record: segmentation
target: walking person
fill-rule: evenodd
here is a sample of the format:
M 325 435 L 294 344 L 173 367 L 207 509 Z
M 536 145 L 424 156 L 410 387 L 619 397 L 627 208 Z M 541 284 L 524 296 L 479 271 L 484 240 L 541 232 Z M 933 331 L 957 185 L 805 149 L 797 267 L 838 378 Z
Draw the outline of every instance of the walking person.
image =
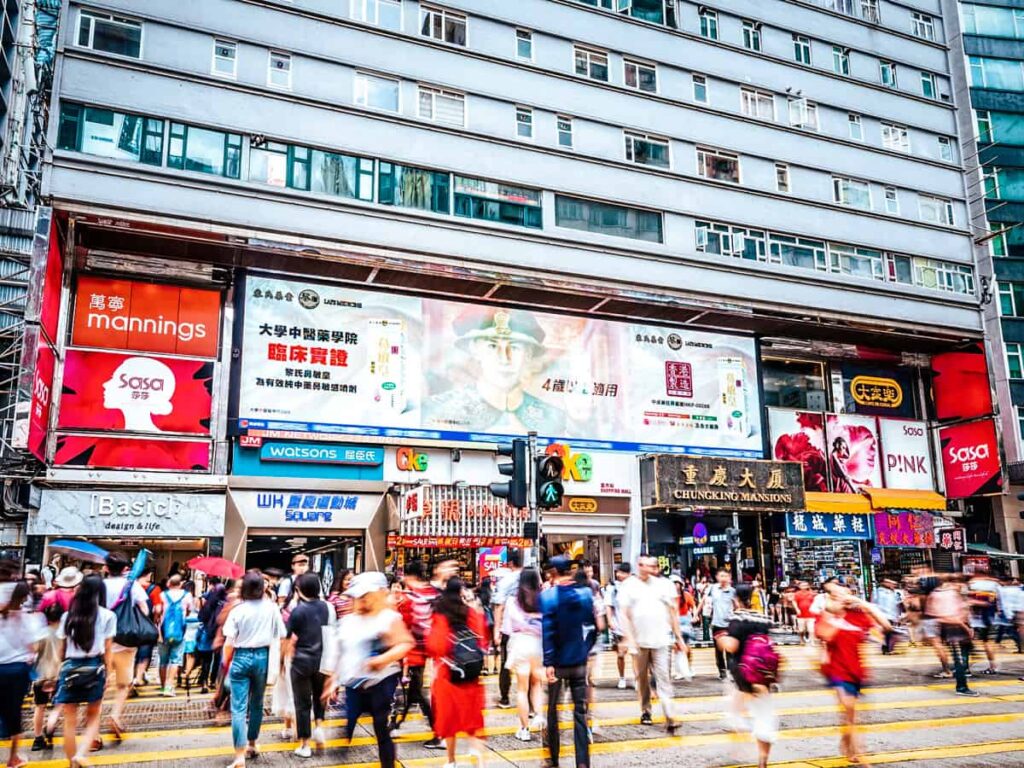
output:
M 556 575 L 554 586 L 540 594 L 543 661 L 548 688 L 546 740 L 549 748 L 549 766 L 558 767 L 560 755 L 560 735 L 558 719 L 558 709 L 563 684 L 569 691 L 574 704 L 573 727 L 576 767 L 583 768 L 589 765 L 587 663 L 590 651 L 596 640 L 593 597 L 590 588 L 577 586 L 571 576 L 571 563 L 566 557 L 554 557 L 550 563 Z
M 163 612 L 160 628 L 161 632 L 159 674 L 161 686 L 161 696 L 174 697 L 178 671 L 184 662 L 186 626 L 189 616 L 194 613 L 193 597 L 183 587 L 183 581 L 181 575 L 175 574 L 167 579 L 167 588 L 162 594 Z
M 884 633 L 882 648 L 882 655 L 890 655 L 894 652 L 897 635 L 895 624 L 899 619 L 902 606 L 902 601 L 896 587 L 896 582 L 890 578 L 883 578 L 880 584 L 875 590 L 872 601 L 886 618 L 890 625 L 890 629 Z
M 638 562 L 638 576 L 619 595 L 620 607 L 630 652 L 634 656 L 637 685 L 641 707 L 641 725 L 652 725 L 651 702 L 651 677 L 653 672 L 669 735 L 675 735 L 677 725 L 673 713 L 673 687 L 669 670 L 671 649 L 674 644 L 677 651 L 682 651 L 685 647 L 680 633 L 676 592 L 670 581 L 660 576 L 657 558 L 643 555 Z
M 329 664 L 335 670 L 326 684 L 322 698 L 329 700 L 341 684 L 345 687 L 346 717 L 346 738 L 351 741 L 359 718 L 365 713 L 370 714 L 378 747 L 378 759 L 382 768 L 394 768 L 396 761 L 395 746 L 388 726 L 391 706 L 401 673 L 401 663 L 415 644 L 400 614 L 390 607 L 387 578 L 381 572 L 365 572 L 354 577 L 345 593 L 353 600 L 353 610 L 339 623 L 337 633 L 339 651 L 338 658 Z
M 711 586 L 706 595 L 705 599 L 711 606 L 711 624 L 712 638 L 715 643 L 715 658 L 720 680 L 726 680 L 727 664 L 726 653 L 716 641 L 726 634 L 737 606 L 736 591 L 732 584 L 732 574 L 724 569 L 719 569 L 716 575 L 716 583 Z
M 53 749 L 53 737 L 61 713 L 59 708 L 54 707 L 47 718 L 47 708 L 52 703 L 57 686 L 62 658 L 61 649 L 61 642 L 57 635 L 65 611 L 59 602 L 53 601 L 41 613 L 46 622 L 45 634 L 39 641 L 32 675 L 33 679 L 32 686 L 34 711 L 33 718 L 33 732 L 34 740 L 31 748 L 33 752 Z M 79 573 L 78 582 L 82 578 Z
M 299 745 L 294 752 L 297 757 L 308 758 L 312 756 L 310 742 L 311 738 L 318 751 L 323 751 L 326 744 L 323 726 L 325 712 L 323 693 L 326 678 L 321 672 L 324 628 L 333 623 L 334 608 L 320 598 L 320 580 L 316 574 L 307 573 L 297 577 L 296 586 L 299 602 L 291 612 L 286 625 L 288 642 L 286 654 L 291 657 L 290 672 L 296 718 L 296 728 Z
M 938 625 L 938 634 L 941 641 L 945 646 L 952 663 L 956 687 L 955 694 L 967 697 L 978 697 L 978 693 L 970 689 L 967 683 L 971 648 L 972 633 L 969 608 L 961 592 L 962 582 L 954 576 L 942 582 L 930 592 L 926 605 L 926 613 L 935 619 Z
M 399 611 L 415 642 L 414 647 L 405 658 L 405 673 L 408 683 L 403 710 L 395 714 L 389 727 L 395 731 L 405 719 L 411 706 L 418 704 L 431 729 L 433 729 L 434 717 L 424 685 L 424 676 L 427 658 L 426 641 L 431 628 L 434 603 L 440 594 L 439 590 L 425 579 L 425 572 L 423 562 L 415 559 L 407 564 L 405 572 L 405 587 L 398 605 Z M 444 749 L 443 742 L 434 734 L 423 746 L 435 750 Z
M 62 617 L 57 636 L 63 641 L 62 662 L 54 702 L 62 706 L 64 722 L 63 729 L 64 751 L 72 768 L 79 768 L 83 765 L 84 755 L 98 739 L 102 702 L 108 669 L 114 669 L 112 637 L 116 634 L 117 624 L 114 613 L 101 605 L 109 593 L 102 578 L 97 575 L 91 575 L 84 578 L 75 595 L 68 610 Z M 77 737 L 79 704 L 86 704 L 86 716 L 80 747 Z
M 4 736 L 10 740 L 9 753 L 7 764 L 8 768 L 17 768 L 27 763 L 18 753 L 22 730 L 22 706 L 31 684 L 31 663 L 34 659 L 38 643 L 45 637 L 45 627 L 39 614 L 24 611 L 23 607 L 31 597 L 31 588 L 27 582 L 19 581 L 15 585 L 6 604 L 0 607 L 0 726 Z
M 308 555 L 300 553 L 293 556 L 291 563 L 291 574 L 281 579 L 276 586 L 275 593 L 278 604 L 283 608 L 290 608 L 297 602 L 298 598 L 295 585 L 298 578 L 309 571 L 309 559 Z
M 163 589 L 155 582 L 155 573 L 153 568 L 145 568 L 138 578 L 137 583 L 144 591 L 147 597 L 147 605 L 149 614 L 155 625 L 159 627 L 163 605 L 162 600 Z M 151 664 L 154 651 L 156 649 L 154 645 L 143 645 L 136 648 L 135 663 L 135 675 L 129 697 L 138 697 L 138 688 L 146 684 L 146 675 Z
M 122 721 L 123 711 L 132 688 L 132 683 L 135 677 L 137 649 L 113 643 L 109 659 L 110 667 L 108 671 L 107 682 L 114 682 L 115 694 L 109 717 L 111 728 L 117 740 L 121 740 L 125 732 Z M 109 552 L 105 559 L 107 576 L 104 580 L 105 598 L 104 606 L 111 610 L 123 600 L 130 600 L 145 615 L 150 616 L 149 603 L 145 589 L 136 581 L 129 582 L 126 573 L 130 564 L 127 556 L 121 552 Z M 97 742 L 96 747 L 101 747 L 103 742 Z
M 691 663 L 692 659 L 691 645 L 693 640 L 693 613 L 696 607 L 694 598 L 682 577 L 674 574 L 669 578 L 676 590 L 678 598 L 678 612 L 680 632 L 686 649 L 673 655 L 672 676 L 674 680 L 684 679 L 689 681 L 693 679 L 693 675 Z
M 811 588 L 807 581 L 800 581 L 797 590 L 791 599 L 797 610 L 796 625 L 799 639 L 805 644 L 811 644 L 815 635 L 814 629 L 815 615 L 812 609 L 817 595 Z
M 348 569 L 342 569 L 335 578 L 328 593 L 327 602 L 332 605 L 336 613 L 336 617 L 339 621 L 353 611 L 353 600 L 344 593 L 350 586 L 354 573 Z
M 216 647 L 217 631 L 217 617 L 227 598 L 227 587 L 216 577 L 211 577 L 209 581 L 210 586 L 202 598 L 202 605 L 198 613 L 198 619 L 201 624 L 196 644 L 199 669 L 199 685 L 202 693 L 206 693 L 217 685 L 220 663 L 220 650 Z
M 517 694 L 517 703 L 520 726 L 514 737 L 520 741 L 531 741 L 531 725 L 538 730 L 543 726 L 544 718 L 541 712 L 541 687 L 546 676 L 543 666 L 543 654 L 540 603 L 541 579 L 539 571 L 531 568 L 521 571 L 518 591 L 505 602 L 504 611 L 508 618 L 509 635 L 507 667 L 516 674 Z M 536 713 L 532 724 L 528 718 L 531 712 Z
M 492 603 L 494 607 L 494 643 L 499 649 L 499 697 L 497 707 L 505 710 L 512 707 L 509 697 L 511 686 L 511 671 L 507 668 L 508 646 L 510 635 L 506 622 L 504 606 L 510 596 L 517 591 L 522 567 L 522 556 L 519 550 L 509 549 L 507 559 L 507 570 L 499 578 L 492 596 Z
M 456 746 L 459 733 L 465 733 L 470 739 L 471 751 L 480 767 L 484 764 L 485 747 L 481 738 L 484 727 L 484 689 L 479 675 L 483 667 L 483 657 L 488 645 L 485 637 L 486 625 L 482 612 L 467 605 L 462 596 L 463 585 L 460 579 L 452 577 L 435 603 L 431 633 L 427 640 L 427 651 L 435 661 L 436 677 L 432 686 L 432 704 L 435 720 L 435 734 L 444 740 L 447 748 L 447 762 L 444 768 L 456 768 Z M 509 632 L 511 637 L 511 617 L 507 617 Z
M 632 578 L 632 569 L 630 563 L 620 563 L 616 568 L 614 574 L 614 582 L 610 583 L 605 589 L 604 601 L 606 606 L 607 618 L 611 642 L 616 652 L 616 661 L 619 679 L 616 687 L 621 690 L 627 688 L 626 669 L 626 659 L 630 656 L 628 644 L 623 630 L 618 598 L 620 590 L 624 587 L 627 581 Z
M 240 593 L 240 601 L 227 615 L 223 629 L 224 638 L 223 657 L 228 669 L 227 677 L 230 688 L 231 726 L 235 758 L 228 768 L 244 768 L 246 760 L 259 757 L 257 742 L 262 724 L 264 699 L 271 645 L 283 641 L 285 629 L 278 606 L 271 600 L 265 599 L 264 580 L 259 572 L 250 571 L 243 577 Z

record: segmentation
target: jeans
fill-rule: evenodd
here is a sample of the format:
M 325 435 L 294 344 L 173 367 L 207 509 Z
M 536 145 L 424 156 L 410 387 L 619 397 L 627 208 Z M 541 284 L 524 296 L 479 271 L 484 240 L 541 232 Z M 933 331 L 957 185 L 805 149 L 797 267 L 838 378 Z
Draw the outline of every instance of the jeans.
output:
M 704 642 L 709 642 L 711 639 L 711 616 L 702 616 L 702 622 L 703 638 Z
M 511 686 L 511 671 L 505 668 L 508 656 L 508 645 L 510 637 L 509 635 L 502 633 L 500 643 L 499 695 L 499 700 L 503 703 L 508 703 Z
M 371 714 L 375 736 L 377 741 L 381 768 L 394 768 L 396 756 L 394 743 L 388 728 L 388 720 L 393 699 L 400 675 L 395 674 L 376 684 L 365 688 L 346 687 L 346 701 L 347 717 L 346 736 L 350 741 L 355 731 L 358 719 L 366 712 Z
M 297 737 L 301 740 L 310 738 L 312 734 L 311 715 L 313 720 L 320 721 L 324 720 L 325 706 L 321 698 L 326 678 L 319 670 L 321 658 L 295 655 L 292 660 L 290 673 L 295 707 Z
M 196 654 L 199 671 L 198 685 L 201 687 L 212 687 L 216 685 L 220 661 L 220 650 L 197 651 Z
M 247 742 L 255 742 L 258 738 L 262 724 L 269 655 L 269 648 L 235 648 L 228 675 L 230 688 L 230 701 L 233 743 L 236 750 L 246 746 Z
M 969 657 L 972 645 L 968 634 L 958 626 L 942 625 L 941 632 L 942 639 L 946 644 L 950 652 L 953 665 L 953 670 L 957 691 L 961 692 L 969 690 L 966 676 L 969 665 Z
M 408 668 L 409 683 L 402 716 L 403 721 L 413 705 L 418 703 L 432 730 L 433 728 L 433 714 L 428 699 L 423 690 L 424 666 L 414 666 Z
M 636 682 L 643 714 L 651 714 L 651 688 L 650 681 L 652 670 L 655 679 L 659 699 L 665 718 L 669 723 L 673 723 L 673 714 L 672 699 L 674 690 L 669 671 L 670 665 L 670 646 L 660 648 L 639 648 L 636 658 Z
M 585 664 L 577 667 L 555 667 L 555 682 L 548 685 L 547 740 L 550 752 L 551 765 L 558 766 L 560 751 L 560 736 L 558 718 L 558 708 L 563 683 L 568 687 L 574 706 L 574 726 L 573 730 L 576 768 L 586 768 L 589 764 L 589 737 L 587 723 L 587 668 Z

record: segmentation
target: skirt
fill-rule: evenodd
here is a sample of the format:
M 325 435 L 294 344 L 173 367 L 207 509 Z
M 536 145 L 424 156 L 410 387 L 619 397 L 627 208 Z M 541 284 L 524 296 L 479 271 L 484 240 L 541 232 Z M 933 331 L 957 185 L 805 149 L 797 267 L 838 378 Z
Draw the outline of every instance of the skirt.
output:
M 543 647 L 541 637 L 525 633 L 512 634 L 509 640 L 507 658 L 505 668 L 511 671 L 516 671 L 524 674 L 528 672 L 533 662 L 542 663 L 543 657 Z
M 69 704 L 94 703 L 102 700 L 106 681 L 106 670 L 102 657 L 91 657 L 93 658 L 69 659 L 62 664 L 58 679 L 57 689 L 54 699 L 54 704 Z M 68 684 L 69 675 L 72 671 L 83 668 L 100 668 L 90 686 L 70 688 Z

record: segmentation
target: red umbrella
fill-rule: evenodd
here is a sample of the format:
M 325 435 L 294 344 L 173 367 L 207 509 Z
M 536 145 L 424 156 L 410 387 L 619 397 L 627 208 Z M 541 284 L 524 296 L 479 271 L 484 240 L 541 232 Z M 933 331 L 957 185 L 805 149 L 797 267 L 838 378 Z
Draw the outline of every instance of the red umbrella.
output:
M 216 576 L 222 578 L 238 579 L 244 575 L 244 568 L 238 564 L 221 557 L 205 556 L 191 559 L 187 563 L 189 568 L 202 572 L 210 576 Z

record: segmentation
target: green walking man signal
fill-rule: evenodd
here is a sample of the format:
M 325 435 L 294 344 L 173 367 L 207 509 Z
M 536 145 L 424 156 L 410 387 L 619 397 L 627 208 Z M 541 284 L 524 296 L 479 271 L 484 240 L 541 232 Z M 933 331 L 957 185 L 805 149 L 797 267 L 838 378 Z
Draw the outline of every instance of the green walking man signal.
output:
M 561 506 L 564 493 L 564 487 L 562 483 L 564 464 L 562 458 L 556 455 L 543 455 L 536 458 L 536 497 L 538 507 L 542 509 L 553 509 Z

